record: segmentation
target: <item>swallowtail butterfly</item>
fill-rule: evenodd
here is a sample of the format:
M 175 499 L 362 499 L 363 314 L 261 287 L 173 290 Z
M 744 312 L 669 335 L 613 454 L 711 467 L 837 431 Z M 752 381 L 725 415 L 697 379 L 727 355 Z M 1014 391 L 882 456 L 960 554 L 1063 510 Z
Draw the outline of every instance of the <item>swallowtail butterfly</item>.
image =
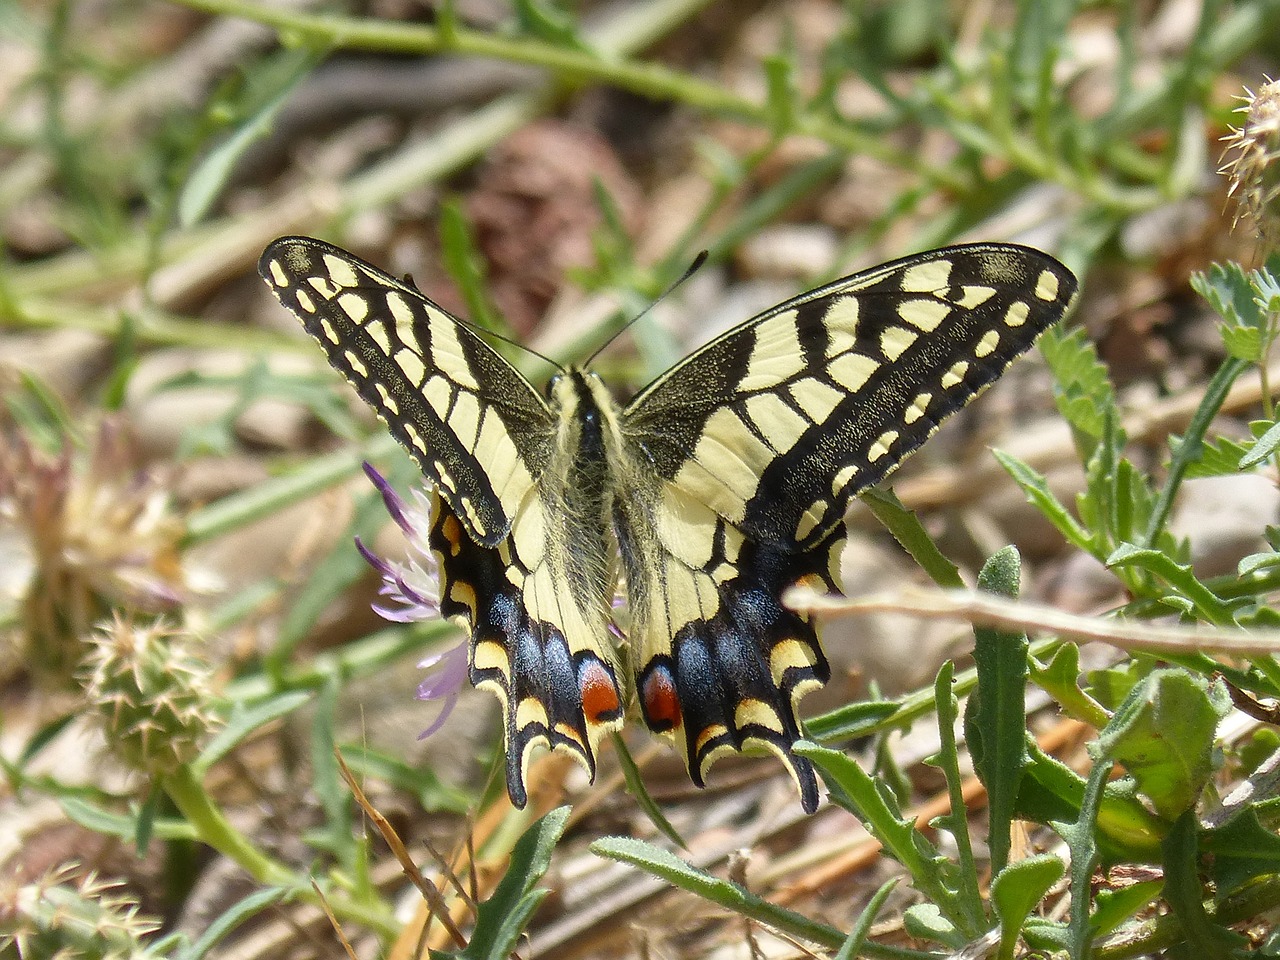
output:
M 1067 311 L 1078 284 L 1064 265 L 1039 251 L 1015 245 L 975 244 L 936 249 L 879 266 L 800 295 L 726 332 L 667 371 L 622 405 L 594 372 L 571 368 L 556 375 L 542 394 L 476 333 L 414 288 L 339 248 L 315 239 L 287 236 L 272 243 L 260 259 L 260 273 L 435 485 L 430 543 L 440 560 L 442 612 L 470 631 L 470 679 L 503 702 L 509 797 L 523 807 L 530 751 L 539 744 L 574 755 L 593 775 L 599 739 L 619 727 L 632 694 L 649 729 L 671 738 L 700 787 L 711 764 L 726 752 L 764 746 L 790 768 L 807 812 L 819 803 L 815 770 L 791 749 L 801 734 L 795 708 L 803 695 L 828 681 L 830 669 L 809 618 L 782 605 L 782 592 L 801 581 L 835 592 L 849 499 L 883 478 Z M 625 658 L 609 634 L 619 577 L 626 579 L 628 641 Z

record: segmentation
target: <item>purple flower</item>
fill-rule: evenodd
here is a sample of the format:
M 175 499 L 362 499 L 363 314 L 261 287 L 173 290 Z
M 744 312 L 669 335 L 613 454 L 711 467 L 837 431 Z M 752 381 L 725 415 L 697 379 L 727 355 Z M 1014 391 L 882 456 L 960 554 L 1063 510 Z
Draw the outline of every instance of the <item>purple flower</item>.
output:
M 363 469 L 380 493 L 390 515 L 403 532 L 408 546 L 407 557 L 401 561 L 387 560 L 376 555 L 357 538 L 356 548 L 383 579 L 378 593 L 387 601 L 373 604 L 373 609 L 384 618 L 398 623 L 418 622 L 437 618 L 440 614 L 438 562 L 427 541 L 431 525 L 432 494 L 429 487 L 412 489 L 412 502 L 406 502 L 370 464 L 365 463 Z M 468 672 L 468 642 L 464 640 L 449 650 L 427 656 L 418 667 L 435 670 L 418 686 L 417 699 L 442 701 L 442 711 L 418 739 L 429 736 L 441 727 L 454 707 Z

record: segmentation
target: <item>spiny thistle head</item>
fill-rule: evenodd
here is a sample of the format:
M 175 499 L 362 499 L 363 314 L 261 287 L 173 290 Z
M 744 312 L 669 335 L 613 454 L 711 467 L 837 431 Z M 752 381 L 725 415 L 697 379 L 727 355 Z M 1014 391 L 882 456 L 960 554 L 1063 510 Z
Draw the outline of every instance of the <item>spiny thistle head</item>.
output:
M 1244 123 L 1223 139 L 1227 144 L 1220 173 L 1226 174 L 1231 182 L 1227 194 L 1236 200 L 1238 207 L 1236 222 L 1244 215 L 1253 222 L 1261 239 L 1269 246 L 1280 245 L 1280 82 L 1268 80 L 1255 94 L 1246 88 L 1246 95 L 1238 112 L 1245 114 Z
M 61 868 L 30 884 L 5 884 L 0 887 L 0 954 L 6 955 L 12 946 L 22 958 L 57 958 L 61 960 L 137 960 L 158 955 L 145 944 L 145 939 L 159 928 L 160 922 L 140 914 L 135 900 L 117 891 L 119 883 L 101 881 L 92 873 L 75 879 L 70 868 Z
M 189 637 L 158 622 L 140 626 L 118 616 L 98 629 L 91 638 L 91 648 L 84 667 L 87 696 L 95 707 L 109 747 L 129 766 L 161 777 L 192 761 L 220 722 L 211 705 L 215 702 L 208 667 L 191 653 Z
M 0 538 L 0 563 L 8 573 L 4 587 L 17 608 L 18 635 L 10 639 L 8 655 L 29 667 L 45 686 L 70 687 L 84 652 L 83 642 L 93 625 L 115 608 L 155 613 L 176 607 L 184 593 L 179 548 L 182 525 L 170 511 L 167 491 L 156 479 L 138 471 L 131 442 L 118 421 L 104 420 L 92 445 L 85 452 L 66 444 L 59 453 L 47 453 L 20 431 L 0 431 L 0 519 L 14 534 Z

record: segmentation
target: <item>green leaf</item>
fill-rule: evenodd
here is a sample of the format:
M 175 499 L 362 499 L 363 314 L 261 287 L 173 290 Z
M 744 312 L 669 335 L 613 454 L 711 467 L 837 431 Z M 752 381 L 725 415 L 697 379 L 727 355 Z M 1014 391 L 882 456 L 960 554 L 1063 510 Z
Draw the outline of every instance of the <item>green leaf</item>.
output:
M 1096 348 L 1082 329 L 1067 331 L 1052 327 L 1038 341 L 1040 349 L 1054 374 L 1056 384 L 1055 399 L 1059 410 L 1078 436 L 1095 442 L 1102 439 L 1107 418 L 1111 417 L 1114 424 L 1121 421 L 1107 367 L 1099 360 Z M 1093 451 L 1090 443 L 1082 452 L 1087 455 Z
M 68 819 L 97 833 L 118 838 L 131 843 L 137 835 L 137 817 L 117 814 L 77 796 L 65 796 L 58 801 Z M 177 839 L 188 840 L 199 839 L 194 827 L 185 821 L 176 819 L 152 819 L 151 834 L 165 840 Z
M 1095 901 L 1095 908 L 1090 922 L 1095 936 L 1101 936 L 1111 933 L 1137 914 L 1153 905 L 1163 889 L 1163 879 L 1154 879 L 1111 888 L 1099 889 Z
M 1245 460 L 1252 456 L 1253 447 L 1227 437 L 1215 437 L 1202 443 L 1196 457 L 1187 464 L 1186 478 L 1195 478 L 1234 475 L 1254 465 L 1256 461 L 1246 464 Z M 1176 456 L 1179 450 L 1180 438 L 1170 436 L 1170 447 Z
M 1108 567 L 1119 569 L 1134 567 L 1144 570 L 1165 581 L 1176 590 L 1176 594 L 1162 597 L 1162 601 L 1178 607 L 1181 599 L 1181 606 L 1193 608 L 1200 618 L 1218 625 L 1226 625 L 1234 623 L 1230 607 L 1205 585 L 1196 578 L 1190 564 L 1179 564 L 1160 550 L 1138 547 L 1131 543 L 1121 543 L 1105 561 Z
M 1091 552 L 1092 539 L 1088 531 L 1073 518 L 1068 510 L 1049 489 L 1045 476 L 1018 458 L 997 449 L 992 451 L 996 459 L 1022 489 L 1027 498 L 1063 535 L 1069 542 L 1081 549 Z
M 179 221 L 183 227 L 191 227 L 204 218 L 232 175 L 236 165 L 251 145 L 269 135 L 277 115 L 295 88 L 322 59 L 322 51 L 299 49 L 282 51 L 271 69 L 258 72 L 255 78 L 260 82 L 269 82 L 272 90 L 264 91 L 265 101 L 250 113 L 232 134 L 205 157 L 190 173 L 179 196 L 177 209 Z
M 264 725 L 291 712 L 311 700 L 313 693 L 306 691 L 289 691 L 263 699 L 249 707 L 241 702 L 235 703 L 228 721 L 206 745 L 193 765 L 198 776 L 222 758 L 247 737 Z
M 1159 856 L 1160 844 L 1167 831 L 1167 824 L 1151 813 L 1141 800 L 1122 789 L 1123 784 L 1108 784 L 1104 790 L 1096 816 L 1097 828 L 1096 846 L 1101 857 L 1109 862 L 1150 860 Z M 1025 770 L 1019 801 L 1019 814 L 1022 818 L 1049 825 L 1077 820 L 1083 808 L 1088 785 L 1086 781 L 1059 761 L 1045 754 L 1033 744 L 1029 746 L 1030 762 Z
M 554 809 L 531 825 L 514 846 L 506 872 L 491 896 L 478 906 L 475 928 L 465 949 L 457 953 L 438 953 L 433 951 L 433 956 L 454 956 L 462 960 L 508 960 L 514 950 L 522 933 L 541 900 L 550 891 L 534 889 L 548 868 L 555 848 L 567 824 L 571 808 L 565 806 Z
M 1280 422 L 1270 424 L 1259 436 L 1253 444 L 1241 458 L 1239 462 L 1240 469 L 1247 469 L 1260 464 L 1275 454 L 1280 445 Z M 1264 425 L 1266 421 L 1249 425 L 1252 429 L 1257 426 Z
M 1250 363 L 1260 362 L 1262 355 L 1262 347 L 1267 326 L 1267 317 L 1256 301 L 1254 287 L 1249 277 L 1237 263 L 1213 264 L 1206 273 L 1193 274 L 1190 281 L 1193 288 L 1205 298 L 1224 321 L 1220 328 L 1224 343 L 1232 356 Z
M 512 332 L 491 300 L 483 259 L 478 250 L 468 221 L 457 198 L 452 198 L 441 205 L 439 213 L 439 229 L 441 241 L 441 260 L 445 270 L 457 286 L 465 301 L 470 322 L 479 328 L 497 333 L 503 336 L 511 336 Z
M 965 926 L 965 914 L 956 890 L 954 867 L 916 827 L 913 819 L 904 817 L 896 800 L 889 790 L 868 774 L 853 760 L 843 753 L 800 741 L 794 748 L 797 754 L 807 757 L 816 764 L 831 794 L 832 801 L 855 815 L 881 843 L 885 853 L 903 865 L 910 874 L 914 887 L 935 903 L 952 926 Z
M 1012 960 L 1024 923 L 1052 886 L 1060 880 L 1066 870 L 1061 858 L 1047 854 L 1041 854 L 1010 864 L 999 871 L 992 882 L 991 895 L 995 912 L 1000 922 L 1001 942 L 997 957 L 1001 960 Z
M 955 883 L 957 905 L 962 914 L 955 919 L 963 919 L 962 933 L 973 939 L 986 930 L 988 921 L 982 895 L 978 887 L 979 870 L 973 852 L 969 830 L 968 809 L 964 799 L 956 738 L 957 704 L 952 688 L 954 677 L 954 663 L 946 660 L 935 678 L 934 697 L 940 741 L 939 751 L 925 761 L 943 771 L 946 780 L 950 802 L 949 812 L 934 819 L 933 826 L 950 832 L 956 845 L 956 867 L 952 873 Z
M 891 488 L 872 487 L 860 494 L 861 499 L 898 542 L 939 586 L 960 589 L 964 588 L 964 583 L 955 564 L 945 557 L 923 527 L 917 515 L 902 504 Z
M 643 841 L 625 837 L 606 837 L 591 843 L 591 850 L 597 855 L 633 865 L 677 887 L 741 915 L 768 924 L 794 936 L 804 938 L 833 950 L 840 948 L 847 938 L 840 931 L 773 904 L 751 893 L 734 883 L 713 876 L 688 864 L 670 852 Z
M 414 796 L 424 811 L 433 812 L 447 811 L 464 814 L 475 805 L 476 798 L 472 792 L 445 783 L 430 766 L 407 764 L 399 754 L 388 754 L 372 748 L 366 743 L 340 745 L 339 750 L 352 773 L 361 781 L 374 778 Z
M 1079 648 L 1074 643 L 1061 643 L 1054 649 L 1048 664 L 1042 666 L 1033 658 L 1029 658 L 1029 678 L 1048 693 L 1068 715 L 1100 728 L 1109 720 L 1109 714 L 1096 700 L 1080 688 Z
M 1194 807 L 1213 771 L 1213 749 L 1217 724 L 1230 709 L 1230 698 L 1222 681 L 1211 682 L 1174 668 L 1153 671 L 1136 686 L 1099 736 L 1097 749 L 1124 765 L 1137 785 L 1138 793 L 1147 798 L 1160 816 L 1172 822 Z
M 638 768 L 623 738 L 616 731 L 612 736 L 620 766 L 629 790 L 656 829 L 679 848 L 688 849 L 687 844 L 673 826 L 649 793 Z
M 242 923 L 252 918 L 267 908 L 288 898 L 294 891 L 280 887 L 266 887 L 246 896 L 221 912 L 196 940 L 187 947 L 176 952 L 173 960 L 201 960 L 220 941 Z
M 569 13 L 555 6 L 538 0 L 515 0 L 514 5 L 520 30 L 553 46 L 583 51 L 589 49 L 578 32 L 577 26 Z
M 897 886 L 899 878 L 891 878 L 880 887 L 867 904 L 859 916 L 833 960 L 856 960 L 863 955 L 863 947 L 878 916 L 889 896 Z
M 1204 853 L 1212 854 L 1211 871 L 1219 899 L 1228 895 L 1254 877 L 1280 873 L 1280 836 L 1261 824 L 1256 807 L 1248 806 L 1225 824 L 1206 832 L 1201 842 Z
M 961 950 L 970 940 L 948 918 L 943 915 L 936 904 L 927 902 L 909 905 L 903 915 L 904 928 L 912 938 L 940 943 L 955 950 Z
M 1200 960 L 1230 960 L 1234 949 L 1247 943 L 1244 937 L 1219 925 L 1208 916 L 1204 906 L 1205 892 L 1199 878 L 1196 816 L 1194 810 L 1188 808 L 1175 822 L 1163 846 L 1163 860 L 1165 875 L 1164 898 L 1181 924 L 1183 936 L 1192 956 Z
M 845 706 L 805 721 L 805 729 L 811 738 L 822 740 L 842 740 L 865 736 L 885 728 L 900 710 L 901 704 L 898 700 L 871 700 Z
M 1010 848 L 1011 830 L 1023 773 L 1027 762 L 1025 702 L 1027 673 L 1028 640 L 1025 633 L 1008 633 L 985 627 L 976 627 L 974 656 L 978 684 L 969 699 L 965 717 L 965 731 L 976 773 L 988 791 L 989 846 L 992 871 L 998 873 L 1006 864 Z M 1008 598 L 1017 598 L 1019 588 L 1020 560 L 1014 547 L 1008 547 L 991 556 L 978 576 L 978 589 Z

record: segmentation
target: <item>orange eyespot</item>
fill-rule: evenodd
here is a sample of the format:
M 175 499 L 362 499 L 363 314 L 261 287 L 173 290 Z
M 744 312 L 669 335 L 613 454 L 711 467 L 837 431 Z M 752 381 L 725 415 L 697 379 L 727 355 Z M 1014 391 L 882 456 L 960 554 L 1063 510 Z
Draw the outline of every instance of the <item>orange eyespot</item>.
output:
M 588 662 L 581 667 L 579 674 L 579 682 L 584 715 L 588 723 L 601 723 L 617 719 L 621 714 L 621 702 L 613 679 L 609 673 L 600 663 Z
M 662 732 L 673 729 L 681 725 L 682 719 L 680 704 L 673 679 L 669 671 L 664 667 L 658 667 L 651 670 L 643 682 L 641 693 L 641 702 L 646 721 L 652 730 Z

